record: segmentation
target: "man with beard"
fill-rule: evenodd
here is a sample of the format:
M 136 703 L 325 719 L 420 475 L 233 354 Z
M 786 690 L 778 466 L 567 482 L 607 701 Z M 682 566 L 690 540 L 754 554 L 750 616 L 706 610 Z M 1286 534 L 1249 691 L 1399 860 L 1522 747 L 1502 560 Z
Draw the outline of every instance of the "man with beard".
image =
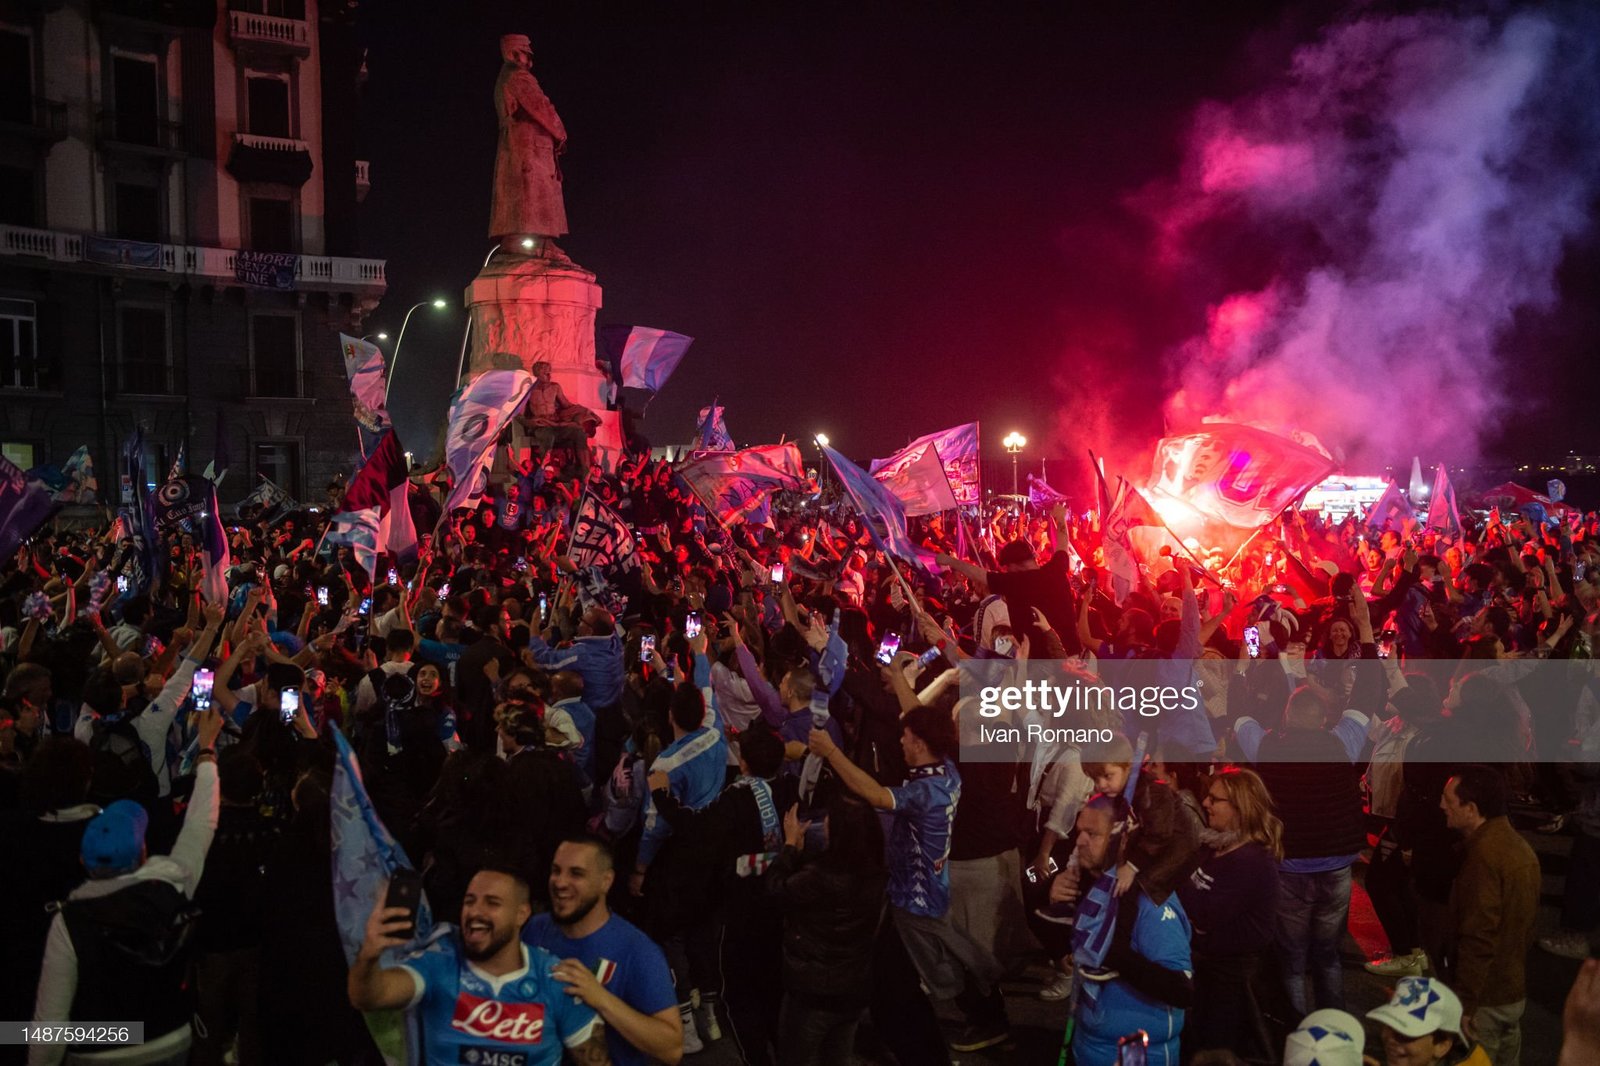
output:
M 368 920 L 364 942 L 349 973 L 348 991 L 352 1005 L 362 1011 L 420 1008 L 423 1013 L 424 1060 L 431 1063 L 487 1062 L 534 1066 L 555 1066 L 567 1050 L 571 1061 L 584 1064 L 609 1064 L 604 1028 L 591 1009 L 564 993 L 551 975 L 558 960 L 542 949 L 524 946 L 517 934 L 532 913 L 527 882 L 513 872 L 485 867 L 473 877 L 464 895 L 459 927 L 447 927 L 426 946 L 403 957 L 399 966 L 379 966 L 384 950 L 409 944 L 414 936 L 409 909 L 385 906 L 386 886 Z
M 567 992 L 598 1013 L 605 1026 L 611 1062 L 618 1064 L 679 1063 L 683 1054 L 683 1031 L 674 984 L 662 950 L 634 925 L 610 912 L 605 901 L 615 879 L 612 853 L 603 840 L 584 834 L 565 838 L 555 851 L 549 878 L 551 912 L 536 915 L 523 929 L 522 940 L 532 948 L 541 949 L 562 960 L 551 973 Z

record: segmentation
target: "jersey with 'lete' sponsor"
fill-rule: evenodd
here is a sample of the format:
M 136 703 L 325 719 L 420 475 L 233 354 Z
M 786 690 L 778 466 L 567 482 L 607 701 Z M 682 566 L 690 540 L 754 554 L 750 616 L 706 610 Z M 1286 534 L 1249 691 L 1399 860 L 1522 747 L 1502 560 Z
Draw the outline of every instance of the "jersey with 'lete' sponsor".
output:
M 420 1011 L 426 1062 L 433 1066 L 555 1066 L 562 1061 L 564 1047 L 578 1047 L 590 1039 L 598 1018 L 592 1010 L 567 994 L 549 973 L 559 960 L 543 949 L 523 947 L 524 967 L 498 978 L 484 973 L 464 957 L 459 933 L 454 929 L 428 946 L 402 959 L 400 966 L 411 974 L 416 988 L 410 1007 Z

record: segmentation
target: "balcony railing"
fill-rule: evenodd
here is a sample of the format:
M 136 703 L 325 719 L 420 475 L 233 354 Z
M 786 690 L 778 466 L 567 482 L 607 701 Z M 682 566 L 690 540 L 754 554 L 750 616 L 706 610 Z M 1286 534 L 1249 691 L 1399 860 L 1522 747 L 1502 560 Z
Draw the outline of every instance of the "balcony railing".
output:
M 235 142 L 245 147 L 267 151 L 298 152 L 309 153 L 309 144 L 304 140 L 255 134 L 240 131 L 234 134 Z
M 305 20 L 279 17 L 242 11 L 229 11 L 230 40 L 235 44 L 264 45 L 280 50 L 306 55 L 310 49 L 308 24 Z
M 52 141 L 63 140 L 67 133 L 67 109 L 64 103 L 34 97 L 29 101 L 22 103 L 11 114 L 0 114 L 0 128 L 20 132 L 23 136 Z
M 122 242 L 139 255 L 130 255 L 120 268 L 234 281 L 236 250 L 195 246 Z M 107 239 L 55 231 L 0 225 L 0 256 L 26 257 L 66 264 L 107 265 L 103 254 L 96 256 L 86 254 L 86 242 L 108 243 Z M 301 255 L 297 257 L 294 275 L 297 288 L 356 290 L 382 289 L 386 288 L 385 260 Z

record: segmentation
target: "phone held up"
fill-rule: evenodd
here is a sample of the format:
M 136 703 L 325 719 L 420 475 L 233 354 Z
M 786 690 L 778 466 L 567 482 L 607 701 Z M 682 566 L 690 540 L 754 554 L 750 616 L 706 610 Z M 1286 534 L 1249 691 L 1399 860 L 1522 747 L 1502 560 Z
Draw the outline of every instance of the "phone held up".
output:
M 292 723 L 299 712 L 300 704 L 300 692 L 298 688 L 285 688 L 280 691 L 280 712 L 282 720 L 286 724 Z
M 415 933 L 423 886 L 421 874 L 409 868 L 399 868 L 391 876 L 386 893 L 385 908 L 403 908 L 408 911 L 409 921 L 408 926 L 403 930 L 396 930 L 409 936 Z
M 1245 627 L 1243 634 L 1248 656 L 1252 659 L 1258 658 L 1260 654 L 1259 626 L 1252 625 Z
M 697 612 L 689 612 L 686 617 L 685 622 L 685 637 L 692 639 L 699 636 L 702 631 L 702 623 L 700 614 Z
M 199 668 L 194 671 L 192 689 L 194 705 L 194 709 L 199 712 L 209 711 L 212 705 L 212 700 L 214 689 L 214 671 L 207 668 Z
M 885 635 L 876 652 L 876 658 L 879 663 L 886 665 L 892 663 L 900 647 L 900 636 L 893 632 L 889 632 Z

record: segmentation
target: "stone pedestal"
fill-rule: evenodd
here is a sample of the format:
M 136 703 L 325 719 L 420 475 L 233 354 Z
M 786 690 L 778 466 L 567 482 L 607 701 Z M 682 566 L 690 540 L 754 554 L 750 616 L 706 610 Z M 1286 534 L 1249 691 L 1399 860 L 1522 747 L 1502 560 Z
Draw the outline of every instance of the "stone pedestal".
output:
M 600 460 L 611 460 L 621 447 L 619 420 L 608 414 L 600 393 L 606 375 L 595 367 L 595 315 L 601 304 L 602 290 L 591 273 L 569 261 L 501 252 L 479 273 L 466 290 L 465 299 L 471 322 L 471 344 L 465 373 L 468 380 L 491 368 L 519 366 L 531 372 L 534 364 L 544 360 L 569 399 L 595 411 L 603 420 L 592 443 Z

